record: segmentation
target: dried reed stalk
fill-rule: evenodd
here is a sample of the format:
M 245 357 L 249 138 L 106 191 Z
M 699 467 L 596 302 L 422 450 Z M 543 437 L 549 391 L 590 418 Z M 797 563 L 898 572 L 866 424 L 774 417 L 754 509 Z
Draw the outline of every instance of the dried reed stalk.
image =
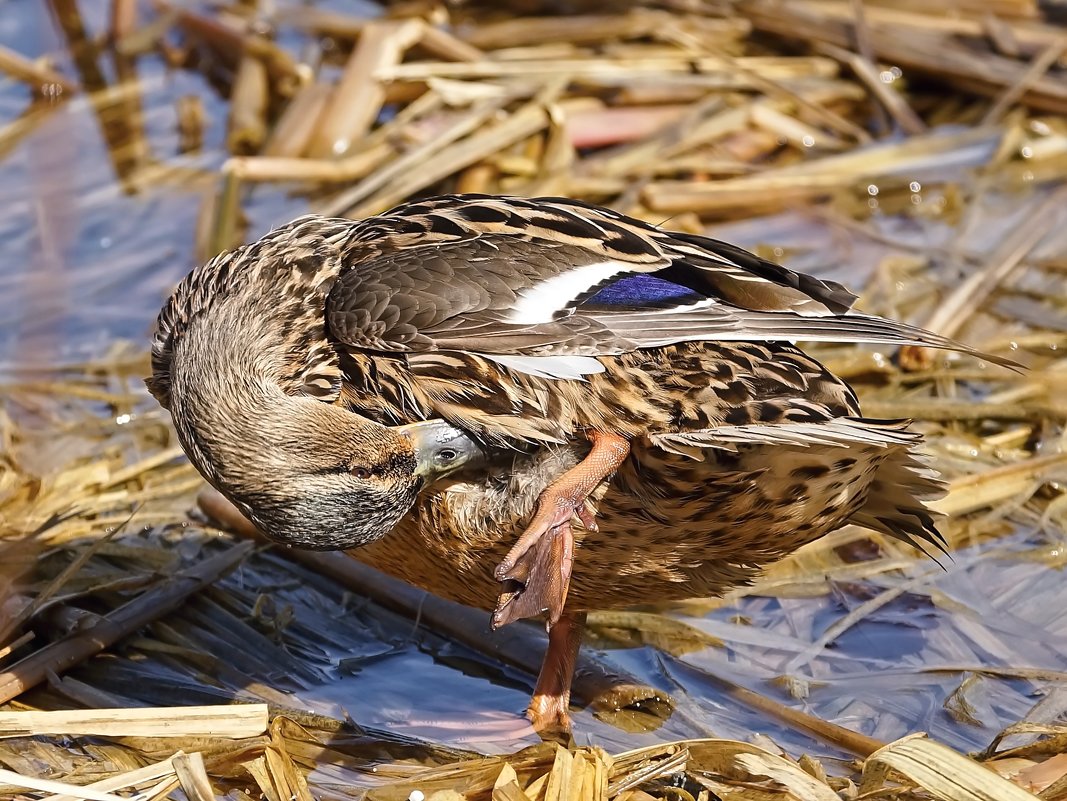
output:
M 632 8 L 623 13 L 596 15 L 575 15 L 544 17 L 524 17 L 483 22 L 464 31 L 463 36 L 466 41 L 480 48 L 495 50 L 507 48 L 557 44 L 563 42 L 580 45 L 595 45 L 604 42 L 647 37 L 650 31 L 657 31 L 677 18 L 674 14 L 652 9 Z M 685 16 L 683 21 L 703 39 L 735 40 L 748 34 L 751 26 L 746 20 L 737 17 L 719 18 L 713 17 Z
M 549 121 L 548 113 L 540 104 L 532 103 L 515 112 L 503 120 L 438 152 L 432 162 L 421 169 L 400 178 L 345 213 L 349 216 L 360 218 L 387 209 L 413 194 L 495 153 L 544 129 Z
M 106 648 L 148 623 L 172 611 L 190 595 L 206 586 L 233 568 L 250 553 L 253 547 L 251 543 L 241 543 L 222 553 L 204 560 L 187 570 L 164 579 L 151 589 L 113 611 L 100 617 L 96 623 L 86 630 L 75 633 L 42 648 L 21 660 L 0 675 L 0 703 L 4 703 L 44 680 L 48 674 L 62 672 Z
M 320 82 L 311 82 L 301 88 L 293 97 L 285 108 L 270 134 L 262 151 L 262 156 L 295 158 L 303 154 L 332 94 L 332 87 Z
M 311 159 L 307 158 L 254 156 L 230 158 L 223 167 L 224 174 L 232 175 L 239 182 L 269 182 L 288 181 L 326 183 L 345 183 L 362 178 L 370 171 L 389 163 L 396 151 L 387 143 L 379 143 L 347 157 L 339 159 Z
M 711 213 L 749 207 L 759 210 L 778 209 L 784 204 L 823 197 L 835 190 L 892 173 L 916 174 L 941 167 L 940 156 L 982 143 L 993 143 L 1000 137 L 997 129 L 975 128 L 955 134 L 932 133 L 895 142 L 817 159 L 730 180 L 715 182 L 656 182 L 648 185 L 643 194 L 647 205 L 656 211 L 670 214 L 688 211 Z
M 925 27 L 900 25 L 897 19 L 887 14 L 884 22 L 872 20 L 869 30 L 871 47 L 876 57 L 906 69 L 912 69 L 964 87 L 968 90 L 996 96 L 1016 85 L 1025 84 L 1025 90 L 1018 100 L 1032 107 L 1059 113 L 1067 112 L 1067 82 L 1045 75 L 1027 76 L 1027 65 L 992 52 L 978 53 L 950 37 Z M 829 44 L 848 49 L 857 36 L 854 19 L 832 15 L 827 6 L 803 2 L 787 5 L 775 0 L 752 0 L 743 6 L 744 13 L 757 29 L 785 38 L 805 40 L 813 44 Z
M 240 60 L 234 82 L 230 100 L 227 143 L 230 151 L 234 153 L 246 153 L 258 150 L 267 137 L 267 110 L 269 102 L 269 92 L 267 68 L 263 62 L 256 57 L 246 54 Z
M 419 41 L 425 31 L 425 24 L 420 20 L 369 22 L 364 28 L 357 45 L 350 57 L 331 101 L 309 143 L 308 154 L 319 158 L 344 156 L 364 136 L 378 116 L 385 99 L 385 92 L 380 75 L 385 68 L 398 63 L 405 51 Z
M 387 163 L 382 163 L 380 168 L 354 186 L 333 198 L 323 212 L 327 217 L 341 213 L 387 187 L 391 182 L 403 180 L 405 174 L 417 175 L 421 172 L 418 168 L 435 158 L 448 146 L 460 139 L 471 134 L 486 123 L 505 105 L 507 97 L 489 99 L 478 104 L 467 113 L 461 116 L 450 126 L 420 145 L 411 149 Z
M 138 10 L 136 0 L 112 0 L 109 19 L 109 39 L 113 42 L 121 41 L 130 35 L 137 28 Z
M 31 60 L 5 47 L 0 44 L 0 71 L 4 72 L 16 79 L 28 83 L 36 95 L 48 92 L 48 87 L 53 86 L 58 88 L 61 92 L 72 93 L 76 91 L 78 87 L 75 83 L 58 72 Z
M 6 769 L 0 768 L 0 783 L 16 787 L 50 793 L 65 793 L 72 794 L 74 798 L 85 799 L 89 801 L 124 801 L 123 797 L 100 791 L 58 781 L 25 776 Z
M 258 736 L 266 731 L 268 720 L 267 704 L 234 704 L 232 705 L 72 710 L 0 712 L 0 737 L 11 736 L 25 737 L 52 734 L 70 736 L 174 737 L 214 737 L 237 739 Z
M 870 60 L 855 52 L 829 44 L 824 43 L 819 46 L 819 51 L 831 56 L 847 65 L 895 120 L 900 129 L 911 136 L 926 132 L 926 126 L 910 106 L 905 96 L 890 85 L 883 81 L 877 68 Z
M 448 62 L 418 62 L 380 66 L 375 75 L 380 80 L 424 81 L 433 78 L 480 79 L 484 80 L 517 77 L 542 79 L 563 74 L 581 80 L 612 78 L 619 80 L 634 80 L 646 75 L 659 75 L 676 73 L 727 76 L 733 85 L 749 85 L 749 80 L 735 74 L 734 63 L 753 73 L 777 80 L 804 77 L 832 78 L 838 74 L 837 65 L 833 60 L 820 57 L 785 58 L 772 56 L 745 56 L 734 59 L 712 56 L 693 58 L 684 54 L 624 60 L 600 59 L 575 59 L 508 61 Z
M 87 797 L 81 793 L 86 790 L 108 793 L 112 791 L 141 786 L 155 781 L 157 788 L 161 781 L 167 783 L 175 776 L 174 759 L 182 754 L 180 750 L 170 758 L 157 762 L 78 787 L 74 795 L 64 794 L 47 796 L 40 801 L 76 801 Z M 146 794 L 145 798 L 155 798 L 153 794 Z

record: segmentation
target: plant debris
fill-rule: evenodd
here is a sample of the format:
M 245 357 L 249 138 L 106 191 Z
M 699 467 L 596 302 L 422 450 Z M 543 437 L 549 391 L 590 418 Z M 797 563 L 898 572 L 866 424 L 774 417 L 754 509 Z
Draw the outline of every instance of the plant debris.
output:
M 366 799 L 426 801 L 951 799 L 1067 798 L 1067 644 L 1062 616 L 1067 512 L 1067 305 L 1064 298 L 1067 42 L 1052 5 L 1029 0 L 882 3 L 838 0 L 699 0 L 642 4 L 524 0 L 509 11 L 472 0 L 354 4 L 114 2 L 91 13 L 66 0 L 48 2 L 61 48 L 38 59 L 0 45 L 0 109 L 0 190 L 7 212 L 0 224 L 14 266 L 0 275 L 3 359 L 0 392 L 0 797 L 16 799 Z M 532 625 L 489 634 L 485 615 L 429 598 L 338 554 L 297 553 L 263 545 L 191 511 L 203 486 L 139 381 L 149 371 L 142 332 L 168 285 L 189 266 L 303 211 L 362 217 L 414 197 L 445 192 L 576 196 L 658 224 L 734 241 L 772 259 L 862 288 L 861 308 L 914 322 L 1024 363 L 1024 372 L 998 371 L 954 354 L 817 346 L 822 362 L 856 386 L 868 416 L 914 418 L 951 490 L 939 505 L 952 556 L 939 567 L 905 544 L 848 527 L 771 567 L 761 581 L 721 599 L 697 599 L 635 610 L 590 615 L 598 650 L 585 653 L 575 691 L 578 744 L 534 743 L 516 715 L 484 720 L 530 687 L 545 637 Z M 79 161 L 63 120 L 97 130 L 106 159 Z

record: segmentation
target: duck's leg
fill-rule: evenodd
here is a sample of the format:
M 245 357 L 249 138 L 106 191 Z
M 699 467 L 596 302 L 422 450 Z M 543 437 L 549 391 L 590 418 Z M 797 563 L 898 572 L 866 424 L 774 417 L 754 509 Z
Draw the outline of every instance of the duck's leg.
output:
M 547 487 L 538 497 L 536 514 L 519 539 L 495 571 L 496 578 L 503 582 L 515 582 L 522 587 L 502 592 L 492 619 L 493 626 L 498 627 L 517 619 L 537 615 L 547 610 L 550 630 L 561 618 L 570 581 L 574 544 L 571 520 L 576 514 L 587 530 L 595 531 L 597 527 L 593 514 L 586 505 L 587 497 L 624 462 L 630 450 L 629 441 L 617 434 L 593 431 L 588 434 L 593 446 L 586 458 Z
M 550 627 L 548 645 L 527 714 L 533 728 L 542 734 L 570 732 L 569 704 L 572 679 L 587 615 L 583 612 L 566 612 L 562 613 L 556 623 Z

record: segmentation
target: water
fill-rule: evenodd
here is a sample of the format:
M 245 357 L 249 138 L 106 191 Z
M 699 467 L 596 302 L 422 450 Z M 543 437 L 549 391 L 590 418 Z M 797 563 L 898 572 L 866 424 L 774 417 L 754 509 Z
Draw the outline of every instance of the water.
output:
M 107 3 L 53 3 L 67 12 L 66 28 L 36 0 L 8 0 L 0 13 L 0 43 L 31 57 L 51 54 L 66 74 L 75 75 L 86 90 L 65 101 L 33 103 L 24 85 L 0 78 L 0 237 L 4 243 L 0 264 L 0 363 L 71 361 L 101 353 L 116 337 L 145 342 L 159 307 L 177 280 L 194 266 L 195 233 L 202 206 L 216 188 L 216 171 L 225 159 L 226 103 L 204 78 L 192 70 L 171 70 L 157 53 L 126 60 L 76 39 L 72 58 L 66 42 L 82 24 L 92 39 L 104 30 Z M 304 203 L 275 190 L 252 193 L 246 206 L 253 234 L 304 211 Z M 199 97 L 207 114 L 201 150 L 180 154 L 176 106 L 180 98 Z

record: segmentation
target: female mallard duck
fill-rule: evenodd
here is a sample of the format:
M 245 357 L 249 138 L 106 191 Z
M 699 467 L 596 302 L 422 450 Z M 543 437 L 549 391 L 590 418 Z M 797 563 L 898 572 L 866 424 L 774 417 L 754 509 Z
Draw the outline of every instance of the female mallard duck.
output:
M 664 230 L 580 201 L 466 195 L 419 201 L 363 221 L 303 217 L 196 269 L 180 284 L 160 313 L 149 388 L 172 415 L 181 444 L 200 473 L 272 538 L 299 547 L 354 550 L 354 557 L 433 593 L 469 605 L 493 609 L 494 626 L 547 611 L 551 639 L 529 712 L 536 726 L 566 726 L 570 682 L 585 610 L 718 594 L 753 577 L 761 566 L 851 521 L 918 544 L 942 544 L 924 500 L 942 488 L 912 452 L 919 438 L 904 421 L 863 419 L 853 390 L 789 340 L 908 344 L 973 351 L 927 331 L 849 310 L 855 297 L 838 284 L 795 273 L 721 241 Z

